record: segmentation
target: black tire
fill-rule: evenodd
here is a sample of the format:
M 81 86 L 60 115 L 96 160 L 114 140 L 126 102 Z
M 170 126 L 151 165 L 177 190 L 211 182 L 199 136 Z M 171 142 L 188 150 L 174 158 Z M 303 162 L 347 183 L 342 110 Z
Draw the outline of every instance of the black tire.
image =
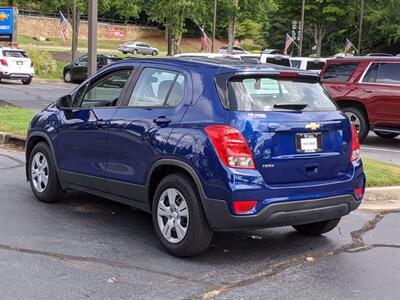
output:
M 359 121 L 359 125 L 356 125 L 360 142 L 364 140 L 367 136 L 369 131 L 369 124 L 367 118 L 364 113 L 360 108 L 356 107 L 346 107 L 342 109 L 347 115 L 352 115 L 358 119 Z M 351 120 L 352 122 L 353 124 L 353 120 Z
M 126 52 L 121 52 L 125 55 L 128 53 Z
M 391 139 L 395 138 L 400 135 L 396 133 L 391 133 L 376 131 L 373 132 L 378 136 L 378 137 L 386 139 Z
M 138 54 L 138 50 L 136 49 L 134 49 L 132 53 L 133 55 L 137 55 Z
M 210 229 L 203 211 L 197 190 L 192 181 L 187 175 L 178 173 L 166 176 L 159 184 L 154 195 L 152 207 L 152 216 L 154 229 L 160 242 L 170 254 L 179 257 L 186 257 L 199 254 L 207 249 L 213 237 L 213 231 Z M 187 226 L 187 232 L 183 239 L 178 243 L 172 243 L 167 240 L 162 233 L 158 221 L 158 206 L 160 198 L 165 191 L 171 188 L 178 190 L 182 195 L 186 202 L 189 215 L 189 220 Z
M 32 80 L 32 78 L 27 78 L 29 79 L 23 79 L 22 81 L 23 85 L 27 85 L 31 84 Z
M 28 171 L 30 184 L 32 191 L 38 200 L 42 202 L 49 203 L 57 202 L 63 199 L 64 193 L 58 178 L 56 169 L 54 161 L 49 148 L 47 144 L 42 141 L 34 146 L 29 158 L 29 162 Z M 47 160 L 48 168 L 48 182 L 46 188 L 41 192 L 37 191 L 37 190 L 34 186 L 32 178 L 32 167 L 33 159 L 37 153 L 42 153 Z
M 73 82 L 72 78 L 72 74 L 71 71 L 67 71 L 65 72 L 63 78 L 64 76 L 64 81 L 68 83 L 69 83 Z
M 305 235 L 316 236 L 326 233 L 332 230 L 337 226 L 340 221 L 340 217 L 336 219 L 324 221 L 314 223 L 299 225 L 294 225 L 293 228 L 300 233 Z
M 155 49 L 152 53 L 152 56 L 156 56 L 158 54 L 156 50 Z

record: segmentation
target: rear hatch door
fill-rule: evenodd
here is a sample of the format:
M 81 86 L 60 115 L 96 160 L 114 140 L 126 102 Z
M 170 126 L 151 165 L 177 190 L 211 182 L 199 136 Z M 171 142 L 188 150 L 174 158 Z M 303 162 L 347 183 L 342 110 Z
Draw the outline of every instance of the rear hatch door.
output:
M 293 184 L 331 180 L 345 176 L 350 165 L 350 150 L 351 142 L 350 125 L 347 119 L 335 106 L 317 80 L 308 78 L 251 76 L 247 75 L 243 77 L 235 77 L 228 82 L 229 125 L 239 130 L 247 141 L 253 154 L 257 170 L 261 173 L 266 183 L 270 185 Z
M 29 73 L 30 71 L 31 65 L 31 61 L 28 57 L 26 53 L 24 51 L 16 50 L 3 50 L 3 56 L 7 62 L 9 68 L 11 73 Z

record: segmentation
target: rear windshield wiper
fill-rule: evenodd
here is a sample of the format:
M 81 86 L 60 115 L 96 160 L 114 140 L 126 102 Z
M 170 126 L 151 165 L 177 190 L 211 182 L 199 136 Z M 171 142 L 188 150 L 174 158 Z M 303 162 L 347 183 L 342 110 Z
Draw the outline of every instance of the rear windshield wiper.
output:
M 298 103 L 300 104 L 284 103 L 282 104 L 274 104 L 273 108 L 280 109 L 293 110 L 297 111 L 301 111 L 309 105 L 307 104 Z

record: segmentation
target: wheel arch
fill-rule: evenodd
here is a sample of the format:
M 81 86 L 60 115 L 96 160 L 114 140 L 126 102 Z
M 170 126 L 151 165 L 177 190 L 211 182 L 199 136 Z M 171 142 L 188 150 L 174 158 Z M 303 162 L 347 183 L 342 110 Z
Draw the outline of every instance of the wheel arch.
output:
M 26 180 L 29 181 L 29 162 L 30 156 L 35 145 L 41 142 L 43 142 L 47 144 L 50 149 L 53 159 L 54 162 L 56 166 L 56 170 L 58 171 L 57 162 L 55 158 L 55 154 L 54 150 L 53 145 L 50 139 L 45 133 L 40 132 L 36 132 L 31 134 L 30 134 L 27 139 L 25 146 L 25 162 L 26 160 L 25 166 Z
M 343 99 L 341 100 L 336 100 L 337 105 L 342 109 L 348 107 L 356 107 L 361 109 L 365 116 L 369 125 L 369 119 L 368 112 L 365 105 L 361 102 L 356 100 L 348 99 Z
M 206 198 L 202 184 L 199 177 L 194 169 L 187 163 L 179 160 L 173 159 L 161 159 L 154 163 L 149 172 L 147 179 L 146 185 L 148 188 L 148 198 L 150 210 L 152 206 L 152 202 L 155 191 L 157 187 L 157 183 L 164 177 L 169 174 L 176 173 L 183 173 L 190 177 L 193 182 L 199 194 L 202 208 L 207 218 L 207 214 L 205 210 L 205 206 L 204 202 Z

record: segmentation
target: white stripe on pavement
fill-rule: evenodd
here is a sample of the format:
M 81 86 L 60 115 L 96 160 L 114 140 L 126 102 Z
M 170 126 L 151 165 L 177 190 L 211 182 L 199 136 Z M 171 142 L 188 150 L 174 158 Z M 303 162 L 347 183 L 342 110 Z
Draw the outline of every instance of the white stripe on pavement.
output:
M 389 152 L 400 153 L 400 150 L 386 149 L 380 148 L 370 147 L 366 147 L 362 146 L 361 149 L 369 150 L 373 150 L 377 151 L 376 150 L 385 152 Z

